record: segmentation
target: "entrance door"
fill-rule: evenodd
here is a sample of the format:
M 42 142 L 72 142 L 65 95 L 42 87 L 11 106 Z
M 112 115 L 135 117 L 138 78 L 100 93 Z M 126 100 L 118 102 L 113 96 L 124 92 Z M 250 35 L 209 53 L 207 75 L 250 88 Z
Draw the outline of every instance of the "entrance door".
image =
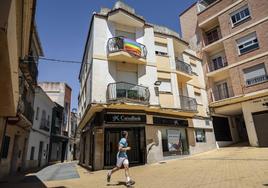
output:
M 128 144 L 131 148 L 131 150 L 127 152 L 130 164 L 144 164 L 145 162 L 145 156 L 144 158 L 145 150 L 145 144 L 144 146 L 145 139 L 144 128 L 129 128 L 127 129 L 115 128 L 113 129 L 106 129 L 105 132 L 105 166 L 114 166 L 116 163 L 116 159 L 118 151 L 118 144 L 121 138 L 121 132 L 124 130 L 128 131 L 129 134 L 128 139 Z
M 251 114 L 253 115 L 253 117 L 254 123 L 258 139 L 259 146 L 262 147 L 268 147 L 268 123 L 267 125 L 268 119 L 268 111 L 264 111 L 266 112 L 260 112 Z
M 18 170 L 18 166 L 19 152 L 20 154 L 19 149 L 19 137 L 20 137 L 19 135 L 15 135 L 14 139 L 14 143 L 12 155 L 11 164 L 11 168 L 10 170 L 11 174 L 16 173 Z
M 244 120 L 242 113 L 241 115 L 235 117 L 235 121 L 237 126 L 237 129 L 239 137 L 239 141 L 242 142 L 248 142 L 248 136 L 245 123 Z
M 43 142 L 41 141 L 40 140 L 39 146 L 38 159 L 38 167 L 40 167 L 42 162 L 43 146 Z

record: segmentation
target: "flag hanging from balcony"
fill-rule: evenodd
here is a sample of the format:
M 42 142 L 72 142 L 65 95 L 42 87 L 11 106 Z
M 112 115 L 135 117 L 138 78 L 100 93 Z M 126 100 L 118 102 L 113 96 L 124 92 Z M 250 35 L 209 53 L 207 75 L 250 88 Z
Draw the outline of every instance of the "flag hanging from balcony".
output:
M 132 54 L 139 57 L 141 56 L 141 48 L 140 44 L 135 41 L 134 41 L 130 39 L 126 39 L 125 37 L 124 42 L 124 50 L 130 53 L 131 54 Z

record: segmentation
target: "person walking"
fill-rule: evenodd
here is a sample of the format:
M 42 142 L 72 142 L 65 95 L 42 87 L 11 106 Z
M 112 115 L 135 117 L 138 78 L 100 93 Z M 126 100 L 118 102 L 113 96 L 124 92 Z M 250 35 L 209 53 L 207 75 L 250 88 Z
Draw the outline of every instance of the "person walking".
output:
M 122 131 L 122 137 L 120 141 L 119 140 L 118 149 L 117 157 L 116 168 L 115 166 L 112 170 L 108 171 L 107 178 L 107 182 L 110 182 L 112 174 L 120 169 L 122 166 L 123 165 L 125 170 L 126 182 L 126 186 L 128 186 L 128 187 L 135 184 L 135 180 L 134 182 L 130 177 L 129 167 L 129 163 L 127 153 L 127 151 L 131 150 L 131 147 L 128 147 L 127 139 L 128 137 L 128 132 L 126 131 Z

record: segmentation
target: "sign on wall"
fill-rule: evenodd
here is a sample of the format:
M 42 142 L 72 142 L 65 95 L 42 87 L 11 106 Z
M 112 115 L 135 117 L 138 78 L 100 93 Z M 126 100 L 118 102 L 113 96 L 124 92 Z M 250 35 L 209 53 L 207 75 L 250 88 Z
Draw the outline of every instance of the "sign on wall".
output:
M 181 140 L 181 134 L 179 130 L 167 130 L 168 146 L 168 150 L 171 151 L 180 151 L 182 145 Z
M 153 124 L 158 125 L 171 125 L 183 127 L 188 127 L 188 122 L 187 120 L 179 119 L 164 118 L 155 116 L 153 118 Z
M 105 114 L 105 117 L 104 115 L 105 122 L 110 123 L 146 123 L 146 115 L 132 114 Z

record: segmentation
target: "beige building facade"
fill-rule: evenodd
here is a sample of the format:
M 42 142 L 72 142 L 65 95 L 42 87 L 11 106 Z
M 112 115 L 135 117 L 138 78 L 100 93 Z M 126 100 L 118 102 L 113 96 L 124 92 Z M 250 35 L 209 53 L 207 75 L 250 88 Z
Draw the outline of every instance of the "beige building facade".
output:
M 228 0 L 199 0 L 180 15 L 180 20 L 182 28 L 182 34 L 184 39 L 189 41 L 191 48 L 196 50 L 204 62 L 204 66 L 210 110 L 213 115 L 213 124 L 217 142 L 219 146 L 226 145 L 238 142 L 248 142 L 252 146 L 268 146 L 268 140 L 266 135 L 268 134 L 268 127 L 265 123 L 268 119 L 268 105 L 267 101 L 268 93 L 268 78 L 267 74 L 268 66 L 268 48 L 267 41 L 268 37 L 267 33 L 268 21 L 268 2 L 264 0 L 260 0 L 256 1 L 252 0 L 238 0 L 234 1 Z
M 34 99 L 34 89 L 36 85 L 38 72 L 37 66 L 38 62 L 38 57 L 43 54 L 37 31 L 34 23 L 35 9 L 35 0 L 27 0 L 23 3 L 20 1 L 8 0 L 1 2 L 0 9 L 1 18 L 0 23 L 1 30 L 0 35 L 0 91 L 0 153 L 0 178 L 9 174 L 12 174 L 25 169 L 25 164 L 27 147 L 30 129 L 32 128 L 34 109 L 33 111 Z
M 177 33 L 167 28 L 147 23 L 144 18 L 136 14 L 134 9 L 119 1 L 112 9 L 104 8 L 98 13 L 94 13 L 92 17 L 79 77 L 80 83 L 79 104 L 78 115 L 81 119 L 78 129 L 80 135 L 80 156 L 79 163 L 84 166 L 96 170 L 115 166 L 118 142 L 121 136 L 121 131 L 125 130 L 129 132 L 129 144 L 132 148 L 128 155 L 131 165 L 159 162 L 163 160 L 206 151 L 216 148 L 215 140 L 211 118 L 208 113 L 208 103 L 202 64 L 202 60 L 196 57 L 195 52 L 189 49 L 188 43 L 181 39 Z

